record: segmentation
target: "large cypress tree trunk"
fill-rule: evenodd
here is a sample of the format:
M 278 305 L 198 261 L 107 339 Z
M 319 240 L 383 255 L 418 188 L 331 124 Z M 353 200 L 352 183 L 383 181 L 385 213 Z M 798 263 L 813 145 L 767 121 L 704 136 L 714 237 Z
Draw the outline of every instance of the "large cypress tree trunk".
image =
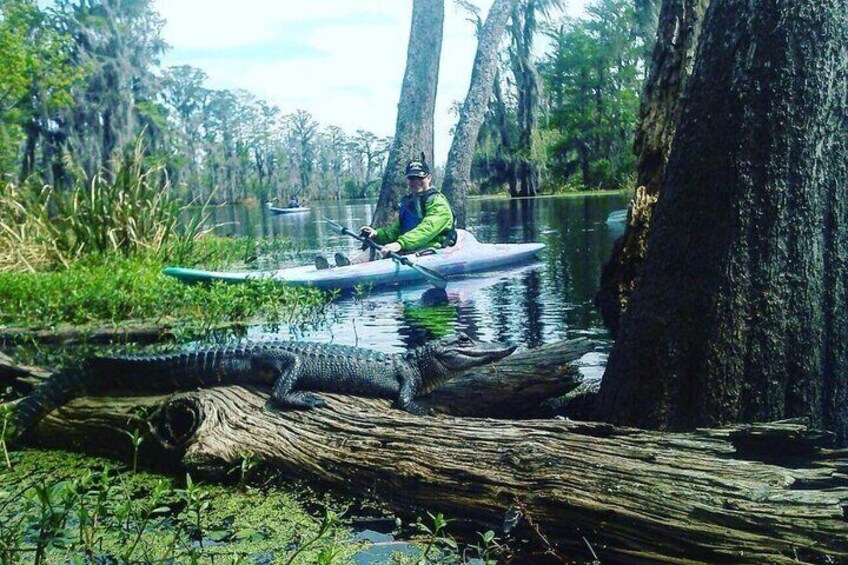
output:
M 626 307 L 637 281 L 644 259 L 652 209 L 658 197 L 672 143 L 683 105 L 685 88 L 694 64 L 694 57 L 704 13 L 710 0 L 665 0 L 662 5 L 650 70 L 644 89 L 633 152 L 638 156 L 637 175 L 637 187 L 646 187 L 633 202 L 625 233 L 615 242 L 610 260 L 604 267 L 601 278 L 601 286 L 594 301 L 600 310 L 606 326 L 616 335 L 621 314 Z
M 498 46 L 503 35 L 511 12 L 519 0 L 495 0 L 488 13 L 485 24 L 479 34 L 478 43 L 469 89 L 460 114 L 447 162 L 443 187 L 443 191 L 453 204 L 458 226 L 464 228 L 466 223 L 466 209 L 468 189 L 470 182 L 472 160 L 480 128 L 486 113 L 492 93 L 497 67 Z
M 626 313 L 600 389 L 599 407 L 609 421 L 649 427 L 681 429 L 738 421 L 766 420 L 800 415 L 809 416 L 816 425 L 835 431 L 843 443 L 848 433 L 848 318 L 845 314 L 848 273 L 848 80 L 848 0 L 815 3 L 784 0 L 713 0 L 706 16 L 684 110 L 673 147 L 649 239 L 643 274 Z
M 414 0 L 406 67 L 399 101 L 395 136 L 389 153 L 379 196 L 372 223 L 376 225 L 386 224 L 394 217 L 400 196 L 405 193 L 406 186 L 403 174 L 407 161 L 424 153 L 429 164 L 433 165 L 434 117 L 444 18 L 444 0 Z

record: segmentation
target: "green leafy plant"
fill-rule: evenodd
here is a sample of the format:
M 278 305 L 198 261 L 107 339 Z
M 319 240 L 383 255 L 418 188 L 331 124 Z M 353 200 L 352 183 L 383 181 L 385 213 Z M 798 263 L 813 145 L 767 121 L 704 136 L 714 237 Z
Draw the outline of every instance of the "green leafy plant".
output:
M 178 489 L 177 492 L 181 497 L 186 507 L 179 516 L 184 519 L 186 524 L 192 528 L 191 537 L 200 540 L 200 545 L 202 549 L 203 527 L 203 517 L 210 506 L 209 493 L 200 485 L 195 483 L 192 479 L 190 474 L 186 474 L 186 485 L 184 489 Z
M 132 468 L 132 472 L 135 473 L 137 472 L 138 459 L 138 454 L 140 447 L 144 440 L 144 436 L 140 429 L 136 428 L 132 433 L 125 431 L 123 432 L 130 438 L 133 449 Z
M 318 531 L 315 535 L 304 542 L 297 548 L 286 563 L 286 565 L 292 565 L 297 557 L 311 546 L 320 540 L 328 536 L 332 529 L 340 523 L 340 515 L 328 509 L 327 509 Z M 324 557 L 323 563 L 330 563 L 336 554 L 327 549 L 327 551 L 321 550 Z
M 0 448 L 2 450 L 7 468 L 11 469 L 12 466 L 7 447 L 7 438 L 11 436 L 13 431 L 9 425 L 12 421 L 13 417 L 13 409 L 11 404 L 2 404 L 0 407 Z
M 442 513 L 433 514 L 429 512 L 427 514 L 432 522 L 432 525 L 425 524 L 419 517 L 414 525 L 417 531 L 424 535 L 424 551 L 419 561 L 419 565 L 426 565 L 430 553 L 435 549 L 441 550 L 446 549 L 455 552 L 459 549 L 455 540 L 446 534 L 446 528 L 451 520 L 445 518 Z
M 237 469 L 239 473 L 239 481 L 238 485 L 241 490 L 245 488 L 248 476 L 258 463 L 258 459 L 256 458 L 255 454 L 247 452 L 243 452 L 240 454 L 241 458 L 240 463 L 238 467 L 231 470 L 230 472 L 235 472 Z
M 25 506 L 34 510 L 28 513 L 29 520 L 26 524 L 26 538 L 35 540 L 34 558 L 32 563 L 39 565 L 44 561 L 47 551 L 51 548 L 64 548 L 71 544 L 65 527 L 76 499 L 76 493 L 68 481 L 61 481 L 53 484 L 42 482 L 34 486 L 25 496 Z
M 489 530 L 484 533 L 477 532 L 480 539 L 479 543 L 469 547 L 476 551 L 477 557 L 484 565 L 497 565 L 501 556 L 505 553 L 505 548 L 496 537 L 494 531 Z

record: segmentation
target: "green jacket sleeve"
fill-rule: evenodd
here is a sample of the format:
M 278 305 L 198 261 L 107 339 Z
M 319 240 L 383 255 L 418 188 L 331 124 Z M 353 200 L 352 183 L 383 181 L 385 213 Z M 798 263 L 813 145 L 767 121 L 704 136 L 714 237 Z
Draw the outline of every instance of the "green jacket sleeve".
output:
M 374 241 L 380 245 L 384 245 L 393 242 L 397 240 L 400 232 L 399 222 L 397 222 L 387 227 L 378 229 Z
M 446 197 L 438 192 L 427 204 L 424 218 L 416 227 L 397 238 L 403 249 L 409 251 L 416 251 L 429 245 L 434 238 L 444 231 L 450 228 L 453 222 L 453 214 Z

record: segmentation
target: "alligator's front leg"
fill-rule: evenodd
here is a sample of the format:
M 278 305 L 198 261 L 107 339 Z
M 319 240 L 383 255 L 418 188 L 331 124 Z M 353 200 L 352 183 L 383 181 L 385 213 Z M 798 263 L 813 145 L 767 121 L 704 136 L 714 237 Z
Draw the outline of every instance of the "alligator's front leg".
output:
M 319 395 L 302 391 L 293 392 L 299 378 L 302 364 L 297 354 L 287 352 L 283 354 L 279 353 L 269 356 L 258 356 L 252 359 L 255 370 L 270 372 L 272 377 L 273 386 L 271 396 L 274 403 L 280 408 L 314 408 L 326 406 L 325 402 Z
M 400 386 L 399 394 L 396 403 L 397 407 L 410 413 L 421 416 L 428 414 L 426 408 L 413 401 L 416 395 L 420 384 L 420 378 L 418 374 L 411 370 L 407 369 L 402 369 L 399 374 Z

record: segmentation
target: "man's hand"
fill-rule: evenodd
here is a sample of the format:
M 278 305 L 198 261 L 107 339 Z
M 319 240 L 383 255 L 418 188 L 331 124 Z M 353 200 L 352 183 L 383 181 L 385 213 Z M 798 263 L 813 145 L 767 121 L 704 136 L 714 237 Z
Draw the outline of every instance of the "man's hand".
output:
M 401 244 L 397 242 L 393 242 L 383 246 L 381 249 L 383 256 L 387 256 L 390 253 L 399 253 L 402 249 Z
M 360 235 L 369 239 L 373 239 L 377 236 L 377 231 L 373 227 L 369 226 L 362 226 L 359 230 Z

